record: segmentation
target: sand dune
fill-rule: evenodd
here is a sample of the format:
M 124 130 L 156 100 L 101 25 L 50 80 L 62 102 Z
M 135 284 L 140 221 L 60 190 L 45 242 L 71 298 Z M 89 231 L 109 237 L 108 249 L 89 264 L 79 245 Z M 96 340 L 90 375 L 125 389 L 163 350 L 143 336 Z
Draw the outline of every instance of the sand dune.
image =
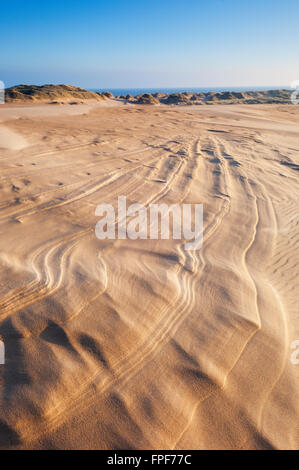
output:
M 290 362 L 290 343 L 299 338 L 298 247 L 299 238 L 298 227 L 299 109 L 290 105 L 235 105 L 206 107 L 130 106 L 120 103 L 71 106 L 5 105 L 0 108 L 0 120 L 10 133 L 0 132 L 0 335 L 5 344 L 6 364 L 0 366 L 0 448 L 47 449 L 132 449 L 294 449 L 299 447 L 298 367 Z M 204 243 L 199 251 L 184 251 L 182 240 L 97 240 L 94 230 L 97 220 L 94 209 L 102 202 L 116 204 L 118 195 L 125 195 L 130 203 L 202 203 L 204 207 Z M 19 136 L 8 142 L 26 142 L 26 146 L 1 143 L 10 136 Z
M 135 98 L 129 94 L 126 96 L 117 96 L 116 99 L 126 103 L 155 105 L 159 104 L 174 105 L 206 105 L 223 104 L 227 105 L 232 104 L 290 104 L 292 90 L 282 89 L 276 89 L 274 90 L 246 91 L 247 92 L 192 92 L 164 93 L 158 92 L 151 94 L 146 93 L 137 95 Z M 14 86 L 5 90 L 5 98 L 6 102 L 14 102 L 18 103 L 27 102 L 49 102 L 52 104 L 82 104 L 85 100 L 94 101 L 99 101 L 115 99 L 114 95 L 110 92 L 94 92 L 73 86 L 64 84 L 58 85 L 49 84 L 40 86 L 32 85 L 20 85 Z
M 32 85 L 20 85 L 11 87 L 5 90 L 5 102 L 32 101 L 47 101 L 52 100 L 52 102 L 57 104 L 63 100 L 87 100 L 100 101 L 106 99 L 105 95 L 80 88 L 75 86 L 62 84 L 58 85 L 49 84 L 40 86 Z M 78 103 L 73 101 L 73 105 Z

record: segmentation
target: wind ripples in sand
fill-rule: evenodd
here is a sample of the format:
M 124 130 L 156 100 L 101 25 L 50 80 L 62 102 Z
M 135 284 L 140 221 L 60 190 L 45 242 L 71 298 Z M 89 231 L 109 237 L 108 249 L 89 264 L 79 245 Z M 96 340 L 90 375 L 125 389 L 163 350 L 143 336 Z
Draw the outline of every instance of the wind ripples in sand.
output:
M 208 109 L 93 106 L 83 115 L 47 114 L 47 106 L 42 107 L 44 114 L 10 121 L 11 128 L 29 142 L 31 146 L 4 149 L 0 161 L 1 174 L 0 185 L 0 337 L 5 342 L 7 362 L 0 370 L 0 448 L 171 448 L 176 449 L 245 448 L 297 448 L 299 443 L 298 418 L 297 368 L 289 362 L 289 345 L 298 335 L 298 219 L 297 215 L 298 113 L 286 106 L 258 107 L 231 106 Z M 130 203 L 202 203 L 204 207 L 204 243 L 200 251 L 188 252 L 183 249 L 184 240 L 97 240 L 94 234 L 96 206 L 103 201 L 115 204 L 119 195 L 125 195 Z

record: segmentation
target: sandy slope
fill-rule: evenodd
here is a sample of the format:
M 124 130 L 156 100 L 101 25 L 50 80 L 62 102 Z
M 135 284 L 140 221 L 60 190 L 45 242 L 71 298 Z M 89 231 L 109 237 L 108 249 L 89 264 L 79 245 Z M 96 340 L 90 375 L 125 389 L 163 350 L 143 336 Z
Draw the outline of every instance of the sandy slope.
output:
M 0 367 L 0 448 L 155 448 L 196 449 L 225 448 L 240 449 L 299 448 L 299 402 L 298 389 L 299 367 L 290 363 L 291 341 L 299 339 L 298 242 L 299 108 L 294 106 L 247 106 L 181 107 L 111 106 L 104 105 L 54 106 L 1 106 L 0 123 L 11 132 L 0 131 L 0 336 L 6 346 L 6 364 Z M 201 251 L 185 252 L 179 240 L 99 241 L 95 236 L 95 207 L 102 202 L 116 203 L 117 195 L 126 195 L 129 202 L 204 203 L 204 243 Z

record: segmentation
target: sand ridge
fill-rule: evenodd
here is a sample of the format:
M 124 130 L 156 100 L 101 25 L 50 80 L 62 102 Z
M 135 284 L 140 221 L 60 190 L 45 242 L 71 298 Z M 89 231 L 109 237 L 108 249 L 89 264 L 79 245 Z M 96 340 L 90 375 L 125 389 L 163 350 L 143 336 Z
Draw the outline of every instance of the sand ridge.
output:
M 0 448 L 118 449 L 240 449 L 299 448 L 298 368 L 290 362 L 290 343 L 299 337 L 298 308 L 298 213 L 297 206 L 299 155 L 299 111 L 295 105 L 234 105 L 205 107 L 126 105 L 108 100 L 99 103 L 60 106 L 46 105 L 3 105 L 0 109 L 0 122 L 27 145 L 3 145 L 0 151 L 0 338 L 5 342 L 7 362 L 0 369 Z M 102 201 L 116 205 L 118 195 L 125 195 L 130 203 L 202 203 L 204 207 L 204 240 L 202 249 L 190 253 L 183 249 L 184 240 L 97 240 L 94 231 L 97 220 L 95 209 Z

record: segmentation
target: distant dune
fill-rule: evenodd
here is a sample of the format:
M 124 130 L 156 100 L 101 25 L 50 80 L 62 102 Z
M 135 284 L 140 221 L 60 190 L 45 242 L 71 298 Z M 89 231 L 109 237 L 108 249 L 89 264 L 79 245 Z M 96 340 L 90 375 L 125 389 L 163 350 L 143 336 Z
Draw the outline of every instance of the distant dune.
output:
M 159 104 L 158 98 L 157 100 L 152 94 L 148 94 L 146 93 L 138 97 L 137 102 L 139 104 Z
M 155 104 L 154 100 L 158 101 L 163 104 L 180 105 L 200 105 L 223 104 L 286 104 L 290 102 L 290 91 L 281 89 L 281 90 L 256 91 L 242 92 L 215 92 L 201 93 L 185 92 L 168 94 L 158 93 L 151 95 L 147 94 L 139 95 L 129 101 L 133 102 L 148 104 Z
M 130 95 L 125 96 L 117 96 L 116 99 L 135 104 L 146 104 L 153 105 L 157 104 L 178 105 L 201 105 L 224 104 L 288 104 L 290 101 L 290 90 L 281 89 L 279 90 L 256 91 L 240 92 L 211 92 L 205 93 L 201 92 L 197 93 L 190 92 L 186 92 L 167 94 L 168 93 L 141 94 L 134 97 Z M 6 89 L 5 96 L 7 102 L 20 101 L 50 101 L 58 104 L 62 101 L 77 100 L 81 101 L 90 100 L 99 100 L 115 99 L 114 95 L 110 92 L 94 92 L 73 86 L 69 85 L 54 85 L 53 84 L 40 86 L 32 85 L 19 85 Z
M 69 100 L 73 99 L 80 100 L 96 100 L 98 101 L 106 99 L 106 95 L 90 91 L 70 85 L 44 85 L 40 86 L 32 85 L 22 85 L 14 86 L 5 90 L 5 98 L 7 102 L 16 101 L 30 101 Z

